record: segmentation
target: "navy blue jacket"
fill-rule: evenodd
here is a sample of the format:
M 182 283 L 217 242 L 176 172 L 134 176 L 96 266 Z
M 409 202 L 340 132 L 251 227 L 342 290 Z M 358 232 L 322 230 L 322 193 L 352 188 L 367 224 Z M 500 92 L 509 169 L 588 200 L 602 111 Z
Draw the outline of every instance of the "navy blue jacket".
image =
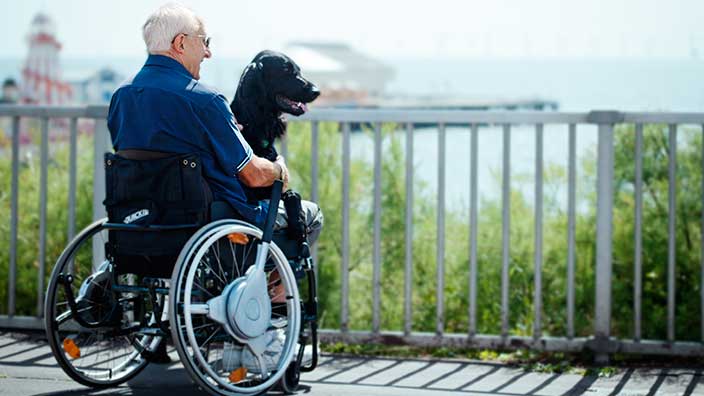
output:
M 151 54 L 138 74 L 118 88 L 112 97 L 108 117 L 108 125 L 115 150 L 136 149 L 175 153 L 197 153 L 202 160 L 205 177 L 213 192 L 214 199 L 227 201 L 245 219 L 256 224 L 263 224 L 265 216 L 265 208 L 247 203 L 242 184 L 237 175 L 251 159 L 252 150 L 237 128 L 235 119 L 224 96 L 196 80 L 178 61 L 165 56 Z

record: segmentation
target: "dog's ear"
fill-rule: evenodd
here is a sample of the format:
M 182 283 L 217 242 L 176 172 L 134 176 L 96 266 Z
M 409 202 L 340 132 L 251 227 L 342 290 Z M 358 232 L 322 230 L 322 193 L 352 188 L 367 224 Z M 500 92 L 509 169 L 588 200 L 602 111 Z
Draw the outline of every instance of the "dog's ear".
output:
M 264 96 L 267 91 L 266 86 L 264 82 L 264 66 L 262 62 L 256 62 L 256 82 L 260 90 L 259 92 L 264 93 Z
M 263 79 L 263 64 L 260 62 L 250 62 L 245 69 L 240 79 L 240 82 L 238 87 L 238 91 L 241 90 L 240 94 L 244 97 L 251 98 L 253 97 L 258 99 L 265 90 Z

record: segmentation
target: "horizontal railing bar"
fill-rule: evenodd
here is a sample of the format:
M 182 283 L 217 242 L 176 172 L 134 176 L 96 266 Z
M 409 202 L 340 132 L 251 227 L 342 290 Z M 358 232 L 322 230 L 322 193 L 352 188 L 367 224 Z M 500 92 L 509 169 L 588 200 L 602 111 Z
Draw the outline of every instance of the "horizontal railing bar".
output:
M 0 329 L 30 330 L 44 330 L 45 326 L 44 319 L 32 316 L 14 316 L 0 315 Z
M 387 331 L 377 334 L 361 331 L 351 331 L 347 333 L 341 333 L 335 330 L 323 329 L 319 331 L 320 340 L 325 343 L 344 342 L 352 344 L 364 344 L 375 343 L 387 345 L 401 344 L 425 347 L 445 347 L 491 349 L 519 349 L 528 348 L 538 351 L 580 352 L 589 348 L 589 344 L 594 338 L 579 337 L 571 339 L 563 337 L 543 337 L 537 340 L 532 337 L 520 336 L 503 337 L 491 334 L 478 334 L 472 337 L 459 333 L 446 333 L 440 338 L 434 333 L 425 333 L 415 332 L 405 337 L 402 332 L 392 331 Z M 700 356 L 704 354 L 704 344 L 697 342 L 678 341 L 673 343 L 657 340 L 613 340 L 614 353 L 623 353 L 676 356 Z
M 108 106 L 104 105 L 86 106 L 55 106 L 33 105 L 0 105 L 0 116 L 14 116 L 42 118 L 40 117 L 57 118 L 106 118 L 108 114 Z
M 343 333 L 333 329 L 321 329 L 319 333 L 320 342 L 329 343 L 339 342 L 351 344 L 372 344 L 395 345 L 406 345 L 422 347 L 445 347 L 491 349 L 515 349 L 528 348 L 543 351 L 555 351 L 578 352 L 583 350 L 589 338 L 576 338 L 572 340 L 565 338 L 544 337 L 540 341 L 536 341 L 533 337 L 517 336 L 502 337 L 498 335 L 486 334 L 480 334 L 470 337 L 465 333 L 444 333 L 442 337 L 438 337 L 436 333 L 422 332 L 413 332 L 405 337 L 400 331 L 383 331 L 377 334 L 367 331 L 351 331 Z
M 388 345 L 400 344 L 423 347 L 447 347 L 489 349 L 509 349 L 514 350 L 527 348 L 538 351 L 551 351 L 578 352 L 590 349 L 590 342 L 594 339 L 581 337 L 570 339 L 563 337 L 543 337 L 537 340 L 529 336 L 514 336 L 504 337 L 497 335 L 476 334 L 473 338 L 461 333 L 446 333 L 440 338 L 434 333 L 426 333 L 414 332 L 407 336 L 400 332 L 382 332 L 375 334 L 370 332 L 354 331 L 343 333 L 335 330 L 321 329 L 319 333 L 319 339 L 325 343 L 341 342 L 353 344 L 365 344 L 374 343 Z M 676 342 L 672 343 L 656 340 L 644 340 L 638 341 L 630 340 L 612 341 L 615 353 L 625 353 L 679 356 L 704 356 L 704 344 L 697 342 Z
M 650 123 L 681 124 L 697 124 L 704 123 L 704 113 L 684 113 L 656 112 L 648 113 L 642 112 L 635 113 L 624 113 L 623 123 L 641 123 L 645 124 Z
M 516 124 L 545 123 L 585 123 L 587 119 L 587 113 L 563 113 L 541 112 L 497 112 L 454 110 L 415 110 L 393 109 L 341 109 L 319 108 L 303 115 L 299 119 L 308 120 L 350 122 L 400 122 L 423 123 L 458 123 L 462 124 L 477 123 L 512 123 Z
M 290 120 L 360 122 L 462 123 L 508 123 L 519 124 L 588 123 L 588 112 L 497 111 L 493 112 L 474 110 L 435 110 L 413 109 L 351 109 L 317 108 L 299 117 L 291 117 Z M 108 105 L 78 106 L 14 105 L 0 105 L 0 116 L 41 117 L 52 117 L 105 118 L 108 112 Z M 620 121 L 624 123 L 637 123 L 700 124 L 704 123 L 704 113 L 680 112 L 626 112 L 621 114 Z

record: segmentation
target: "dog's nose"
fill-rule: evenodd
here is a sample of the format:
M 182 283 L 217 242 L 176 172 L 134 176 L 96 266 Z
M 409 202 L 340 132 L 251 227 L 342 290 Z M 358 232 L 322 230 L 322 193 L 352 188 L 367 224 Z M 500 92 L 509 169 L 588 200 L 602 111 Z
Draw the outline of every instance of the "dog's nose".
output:
M 315 85 L 311 84 L 311 92 L 313 96 L 313 100 L 314 100 L 320 95 L 320 91 L 318 87 Z

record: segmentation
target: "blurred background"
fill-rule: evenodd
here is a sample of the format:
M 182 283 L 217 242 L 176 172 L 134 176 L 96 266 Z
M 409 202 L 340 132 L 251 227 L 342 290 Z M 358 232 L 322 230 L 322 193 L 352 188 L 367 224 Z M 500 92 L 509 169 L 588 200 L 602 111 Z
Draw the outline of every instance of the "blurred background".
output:
M 212 36 L 213 59 L 205 60 L 201 79 L 232 98 L 242 68 L 260 49 L 284 50 L 298 62 L 307 76 L 322 87 L 324 94 L 317 106 L 494 109 L 524 109 L 576 111 L 610 108 L 626 111 L 704 111 L 704 34 L 700 26 L 704 3 L 694 0 L 637 0 L 564 2 L 555 0 L 450 1 L 417 2 L 360 0 L 352 2 L 333 2 L 320 0 L 289 2 L 263 0 L 255 2 L 183 1 L 205 19 L 207 33 Z M 43 103 L 106 103 L 115 87 L 138 70 L 146 56 L 140 30 L 149 13 L 165 2 L 128 0 L 116 2 L 27 0 L 22 2 L 6 2 L 1 25 L 4 46 L 0 46 L 0 79 L 4 80 L 4 100 Z

